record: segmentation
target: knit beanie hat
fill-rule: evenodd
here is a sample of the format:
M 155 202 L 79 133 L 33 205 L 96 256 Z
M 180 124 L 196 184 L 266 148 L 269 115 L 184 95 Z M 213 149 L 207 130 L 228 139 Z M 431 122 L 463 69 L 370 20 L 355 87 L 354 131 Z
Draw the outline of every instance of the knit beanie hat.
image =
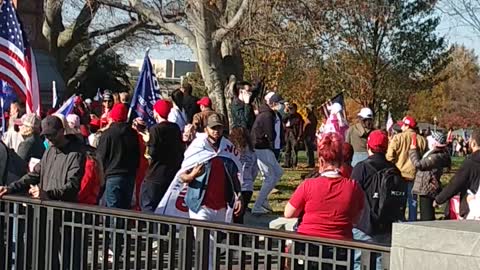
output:
M 436 140 L 437 146 L 445 146 L 446 144 L 447 139 L 446 135 L 441 132 L 437 131 L 432 131 L 431 134 L 432 139 Z
M 168 115 L 169 115 L 170 111 L 173 106 L 171 102 L 162 99 L 162 100 L 157 101 L 154 105 L 154 111 L 158 113 L 162 118 L 167 119 Z

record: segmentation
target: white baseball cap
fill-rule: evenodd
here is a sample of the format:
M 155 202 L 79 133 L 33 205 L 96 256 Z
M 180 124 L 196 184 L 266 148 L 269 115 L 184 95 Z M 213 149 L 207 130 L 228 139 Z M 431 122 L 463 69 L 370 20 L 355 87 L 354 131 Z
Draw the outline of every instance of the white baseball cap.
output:
M 373 112 L 370 108 L 366 107 L 364 108 L 362 108 L 358 114 L 359 117 L 363 119 L 373 119 Z

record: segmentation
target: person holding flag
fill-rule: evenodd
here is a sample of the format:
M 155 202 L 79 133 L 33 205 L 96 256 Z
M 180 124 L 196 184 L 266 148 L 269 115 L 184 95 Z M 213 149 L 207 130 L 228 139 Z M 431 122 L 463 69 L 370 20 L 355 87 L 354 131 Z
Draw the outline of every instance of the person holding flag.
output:
M 157 80 L 148 54 L 149 52 L 147 49 L 142 67 L 141 72 L 136 85 L 134 93 L 131 100 L 130 107 L 128 115 L 129 119 L 141 118 L 147 125 L 148 129 L 156 123 L 154 116 L 154 110 L 153 106 L 161 97 Z
M 140 131 L 143 135 L 143 139 L 146 144 L 146 150 L 145 154 L 148 158 L 149 164 L 146 174 L 140 189 L 140 206 L 142 211 L 153 213 L 170 185 L 181 166 L 183 159 L 183 154 L 185 149 L 182 140 L 182 135 L 180 129 L 177 124 L 167 121 L 167 118 L 173 106 L 171 102 L 164 100 L 158 100 L 154 106 L 154 114 L 157 124 L 151 127 L 147 134 Z

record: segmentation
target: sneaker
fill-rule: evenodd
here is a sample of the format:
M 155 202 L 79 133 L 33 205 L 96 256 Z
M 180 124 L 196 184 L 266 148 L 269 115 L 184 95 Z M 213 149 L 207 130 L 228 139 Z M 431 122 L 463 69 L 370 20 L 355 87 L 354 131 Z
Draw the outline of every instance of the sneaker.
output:
M 267 214 L 270 212 L 262 207 L 258 209 L 254 207 L 252 210 L 252 215 L 256 215 L 255 216 Z
M 266 210 L 270 212 L 273 212 L 273 210 L 268 201 L 267 199 L 262 205 L 262 207 Z

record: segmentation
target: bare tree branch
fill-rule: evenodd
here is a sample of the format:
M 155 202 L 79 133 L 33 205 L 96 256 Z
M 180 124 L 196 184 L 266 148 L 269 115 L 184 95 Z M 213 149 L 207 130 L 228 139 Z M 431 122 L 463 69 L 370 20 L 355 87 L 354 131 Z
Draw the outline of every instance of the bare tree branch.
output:
M 213 37 L 215 41 L 220 42 L 221 42 L 228 33 L 237 27 L 237 26 L 242 19 L 247 9 L 249 4 L 249 0 L 243 0 L 237 12 L 233 17 L 227 24 L 221 28 L 217 30 L 216 30 Z

